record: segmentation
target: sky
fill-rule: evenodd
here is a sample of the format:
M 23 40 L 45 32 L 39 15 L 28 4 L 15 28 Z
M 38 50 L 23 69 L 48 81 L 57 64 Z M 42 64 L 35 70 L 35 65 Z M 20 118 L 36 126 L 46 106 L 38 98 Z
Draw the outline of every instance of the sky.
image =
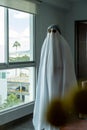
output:
M 4 11 L 2 7 L 0 9 L 0 19 L 1 17 L 0 22 L 0 54 L 3 54 L 1 55 L 0 56 L 0 62 L 3 62 L 4 60 L 4 46 L 1 44 L 4 44 L 4 23 L 3 25 L 4 21 L 4 14 L 3 16 L 4 12 Z
M 16 50 L 15 46 L 14 48 L 13 45 L 15 41 L 16 41 L 20 42 L 21 45 L 18 49 L 18 51 L 22 51 L 23 49 L 25 51 L 30 49 L 30 26 L 31 28 L 30 23 L 29 17 L 30 19 L 32 16 L 32 14 L 25 13 L 20 11 L 15 11 L 11 9 L 9 9 L 9 40 L 10 38 L 9 42 L 10 48 L 9 47 L 10 51 L 11 52 L 15 52 Z M 4 51 L 4 46 L 3 46 L 5 42 L 4 41 L 4 29 L 5 31 L 4 26 L 4 11 L 3 7 L 0 7 L 0 20 L 1 18 L 0 23 L 0 42 L 1 40 L 0 45 L 0 51 L 3 55 Z M 0 56 L 0 59 L 4 57 Z
M 29 27 L 30 23 L 30 22 L 29 18 L 32 16 L 27 13 L 21 12 L 19 11 L 9 10 L 9 26 L 10 24 L 9 28 L 10 32 L 9 33 L 10 41 L 9 42 L 11 45 L 10 46 L 11 48 L 10 49 L 11 51 L 15 51 L 15 48 L 11 47 L 12 44 L 13 47 L 13 43 L 16 41 L 20 42 L 21 43 L 21 47 L 17 49 L 20 50 L 29 50 L 30 48 L 30 39 L 29 41 L 30 35 L 30 25 Z

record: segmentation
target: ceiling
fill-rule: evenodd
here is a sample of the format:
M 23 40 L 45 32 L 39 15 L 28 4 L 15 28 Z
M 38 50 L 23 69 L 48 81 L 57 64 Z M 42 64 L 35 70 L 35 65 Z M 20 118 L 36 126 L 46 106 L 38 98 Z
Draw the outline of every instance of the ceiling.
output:
M 24 0 L 27 1 L 35 1 L 36 2 L 49 4 L 55 7 L 67 10 L 71 9 L 72 3 L 81 2 L 87 1 L 87 0 Z
M 81 0 L 64 0 L 67 1 L 74 2 L 79 1 L 83 1 Z
M 87 1 L 87 0 L 39 0 L 40 1 L 44 2 L 44 3 L 47 3 L 63 9 L 70 9 L 72 3 L 75 3 L 75 2 L 80 2 L 80 1 Z M 38 1 L 38 0 L 37 0 Z

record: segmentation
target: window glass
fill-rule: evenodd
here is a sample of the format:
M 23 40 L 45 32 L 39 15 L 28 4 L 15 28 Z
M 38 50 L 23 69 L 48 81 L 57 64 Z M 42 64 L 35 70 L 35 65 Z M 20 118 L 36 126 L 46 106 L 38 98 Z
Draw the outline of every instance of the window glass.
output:
M 35 62 L 33 56 L 34 45 L 33 42 L 33 16 L 34 18 L 33 14 L 26 13 L 24 12 L 6 8 L 0 6 L 0 112 L 8 109 L 23 105 L 30 102 L 34 101 L 35 77 Z M 1 64 L 4 63 L 6 64 Z
M 5 34 L 3 33 L 5 33 L 4 28 L 4 8 L 2 7 L 0 7 L 0 63 L 4 63 L 5 61 L 5 43 L 4 38 Z
M 34 87 L 33 89 L 34 83 L 34 68 L 32 67 L 28 67 L 26 68 L 19 68 L 15 69 L 1 70 L 0 73 L 0 85 L 1 83 L 0 88 L 0 110 L 2 110 L 17 106 L 27 103 L 32 102 L 34 99 Z
M 32 23 L 33 15 L 28 13 L 23 12 L 10 9 L 9 10 L 9 61 L 12 62 L 24 62 L 33 60 L 32 58 L 33 52 L 32 48 L 33 44 L 32 37 L 33 28 L 32 25 L 33 25 Z

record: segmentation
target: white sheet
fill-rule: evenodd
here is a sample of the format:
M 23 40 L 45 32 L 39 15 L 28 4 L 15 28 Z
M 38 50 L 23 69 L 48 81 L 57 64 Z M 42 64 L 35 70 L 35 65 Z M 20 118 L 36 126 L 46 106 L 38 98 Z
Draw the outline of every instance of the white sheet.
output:
M 54 33 L 48 33 L 44 41 L 41 52 L 40 63 L 39 69 L 38 80 L 36 91 L 36 98 L 34 110 L 33 119 L 33 124 L 35 128 L 35 130 L 43 130 L 41 129 L 45 128 L 45 130 L 59 130 L 55 128 L 54 128 L 48 124 L 47 123 L 45 120 L 44 116 L 45 110 L 50 100 L 54 98 L 55 97 L 63 97 L 66 92 L 71 88 L 77 84 L 76 79 L 75 73 L 74 70 L 74 66 L 70 50 L 68 43 L 65 40 L 58 32 Z

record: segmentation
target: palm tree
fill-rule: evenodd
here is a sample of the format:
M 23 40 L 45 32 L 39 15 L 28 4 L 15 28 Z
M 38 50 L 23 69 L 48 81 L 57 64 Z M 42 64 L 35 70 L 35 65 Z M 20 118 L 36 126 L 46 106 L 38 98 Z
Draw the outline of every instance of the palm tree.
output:
M 17 41 L 15 41 L 13 45 L 13 47 L 16 47 L 16 57 L 17 59 L 18 54 L 17 56 L 17 48 L 21 46 L 21 44 Z M 15 71 L 15 75 L 17 75 L 17 68 Z M 16 59 L 14 60 L 16 61 Z
M 17 51 L 17 48 L 21 46 L 21 44 L 17 41 L 15 41 L 13 45 L 14 48 L 15 46 Z

